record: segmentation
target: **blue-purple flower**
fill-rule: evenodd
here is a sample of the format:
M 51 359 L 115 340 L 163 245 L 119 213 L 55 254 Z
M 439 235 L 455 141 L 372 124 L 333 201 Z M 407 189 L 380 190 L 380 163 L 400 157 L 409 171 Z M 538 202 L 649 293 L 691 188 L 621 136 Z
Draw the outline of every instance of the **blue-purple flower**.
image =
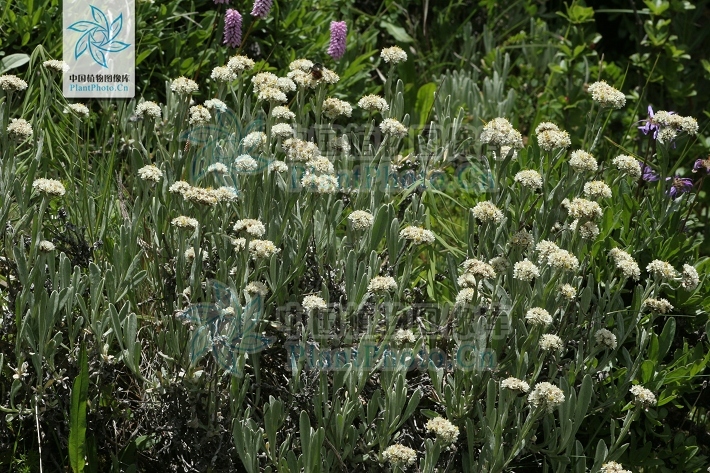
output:
M 331 34 L 330 39 L 330 44 L 327 52 L 333 59 L 338 60 L 343 56 L 346 50 L 346 46 L 347 26 L 345 21 L 338 22 L 336 21 L 332 21 L 330 27 Z
M 237 48 L 241 44 L 242 36 L 242 16 L 236 9 L 228 9 L 225 14 L 224 35 L 224 39 L 223 43 L 233 48 Z
M 666 181 L 671 181 L 672 185 L 668 192 L 671 198 L 674 198 L 681 194 L 689 192 L 693 187 L 693 183 L 692 179 L 676 176 L 672 178 L 670 177 L 666 178 Z
M 642 172 L 642 180 L 649 182 L 659 181 L 659 176 L 653 170 L 650 166 L 646 165 L 643 162 L 639 161 L 638 162 Z
M 710 174 L 710 157 L 709 157 L 705 159 L 699 159 L 695 161 L 694 166 L 692 172 L 697 172 L 701 170 L 705 170 L 707 174 Z

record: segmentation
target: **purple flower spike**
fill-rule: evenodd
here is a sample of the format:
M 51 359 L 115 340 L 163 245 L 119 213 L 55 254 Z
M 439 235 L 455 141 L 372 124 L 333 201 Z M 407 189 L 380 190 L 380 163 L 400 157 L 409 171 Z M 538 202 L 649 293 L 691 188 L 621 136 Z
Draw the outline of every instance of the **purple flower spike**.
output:
M 693 168 L 692 172 L 697 172 L 701 170 L 705 170 L 707 174 L 710 174 L 710 157 L 706 158 L 708 159 L 700 159 L 696 160 Z
M 225 14 L 224 37 L 223 43 L 233 48 L 236 48 L 240 46 L 242 38 L 242 16 L 236 9 L 228 9 Z
M 333 59 L 338 60 L 343 56 L 346 50 L 346 46 L 347 26 L 345 21 L 337 22 L 332 20 L 330 27 L 331 34 L 330 39 L 330 44 L 327 52 Z
M 672 186 L 668 193 L 671 198 L 674 198 L 679 195 L 685 193 L 689 192 L 693 187 L 693 183 L 692 179 L 686 178 L 682 178 L 678 176 L 673 177 L 675 178 L 668 177 L 665 181 L 672 181 Z
M 647 182 L 651 182 L 658 181 L 659 177 L 653 170 L 650 166 L 646 165 L 643 162 L 639 161 L 638 162 L 642 172 L 642 179 Z
M 271 8 L 272 8 L 273 0 L 255 0 L 251 15 L 255 17 L 258 17 L 263 19 L 267 17 L 269 13 Z
M 214 0 L 214 3 L 217 4 L 229 4 L 229 0 Z

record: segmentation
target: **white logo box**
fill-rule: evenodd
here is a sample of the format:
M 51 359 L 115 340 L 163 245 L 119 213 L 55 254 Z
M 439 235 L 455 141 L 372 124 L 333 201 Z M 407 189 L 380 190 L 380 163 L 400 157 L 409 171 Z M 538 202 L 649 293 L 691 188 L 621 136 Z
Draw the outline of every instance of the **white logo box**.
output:
M 63 95 L 68 98 L 133 98 L 135 93 L 135 0 L 63 0 L 63 58 L 69 67 L 63 78 Z

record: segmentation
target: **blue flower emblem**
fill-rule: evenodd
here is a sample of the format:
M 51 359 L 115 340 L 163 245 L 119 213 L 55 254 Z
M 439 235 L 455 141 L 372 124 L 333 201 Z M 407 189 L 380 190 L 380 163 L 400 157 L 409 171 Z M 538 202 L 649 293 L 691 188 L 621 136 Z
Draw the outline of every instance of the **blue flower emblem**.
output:
M 105 68 L 108 68 L 107 61 L 107 54 L 119 52 L 124 50 L 130 46 L 130 44 L 115 40 L 123 28 L 123 18 L 122 13 L 110 24 L 105 13 L 98 8 L 92 5 L 91 7 L 92 16 L 94 21 L 78 21 L 69 26 L 67 29 L 78 32 L 83 33 L 76 43 L 74 51 L 75 59 L 81 57 L 87 50 L 95 62 Z

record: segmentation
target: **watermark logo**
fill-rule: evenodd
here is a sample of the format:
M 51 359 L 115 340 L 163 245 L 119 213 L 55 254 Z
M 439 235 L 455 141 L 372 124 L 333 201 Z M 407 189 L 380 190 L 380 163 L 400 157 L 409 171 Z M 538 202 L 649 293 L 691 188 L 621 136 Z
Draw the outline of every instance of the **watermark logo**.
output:
M 78 21 L 69 26 L 68 29 L 74 31 L 82 33 L 80 37 L 76 42 L 74 50 L 74 58 L 79 59 L 82 55 L 88 51 L 93 60 L 98 64 L 104 68 L 108 68 L 107 61 L 107 54 L 121 52 L 131 45 L 116 39 L 123 28 L 123 13 L 119 14 L 117 18 L 109 23 L 107 16 L 101 9 L 91 5 L 91 13 L 94 21 Z
M 219 366 L 235 376 L 242 376 L 244 363 L 246 356 L 260 352 L 273 343 L 275 339 L 261 334 L 258 329 L 264 314 L 264 297 L 258 294 L 251 295 L 248 302 L 242 306 L 235 290 L 215 280 L 209 280 L 206 287 L 213 295 L 215 302 L 191 304 L 176 316 L 193 326 L 192 335 L 189 345 L 191 363 L 195 364 L 210 351 Z
M 90 3 L 75 0 L 63 1 L 63 58 L 69 67 L 63 77 L 63 95 L 68 98 L 133 98 L 135 93 L 135 0 L 95 0 Z

